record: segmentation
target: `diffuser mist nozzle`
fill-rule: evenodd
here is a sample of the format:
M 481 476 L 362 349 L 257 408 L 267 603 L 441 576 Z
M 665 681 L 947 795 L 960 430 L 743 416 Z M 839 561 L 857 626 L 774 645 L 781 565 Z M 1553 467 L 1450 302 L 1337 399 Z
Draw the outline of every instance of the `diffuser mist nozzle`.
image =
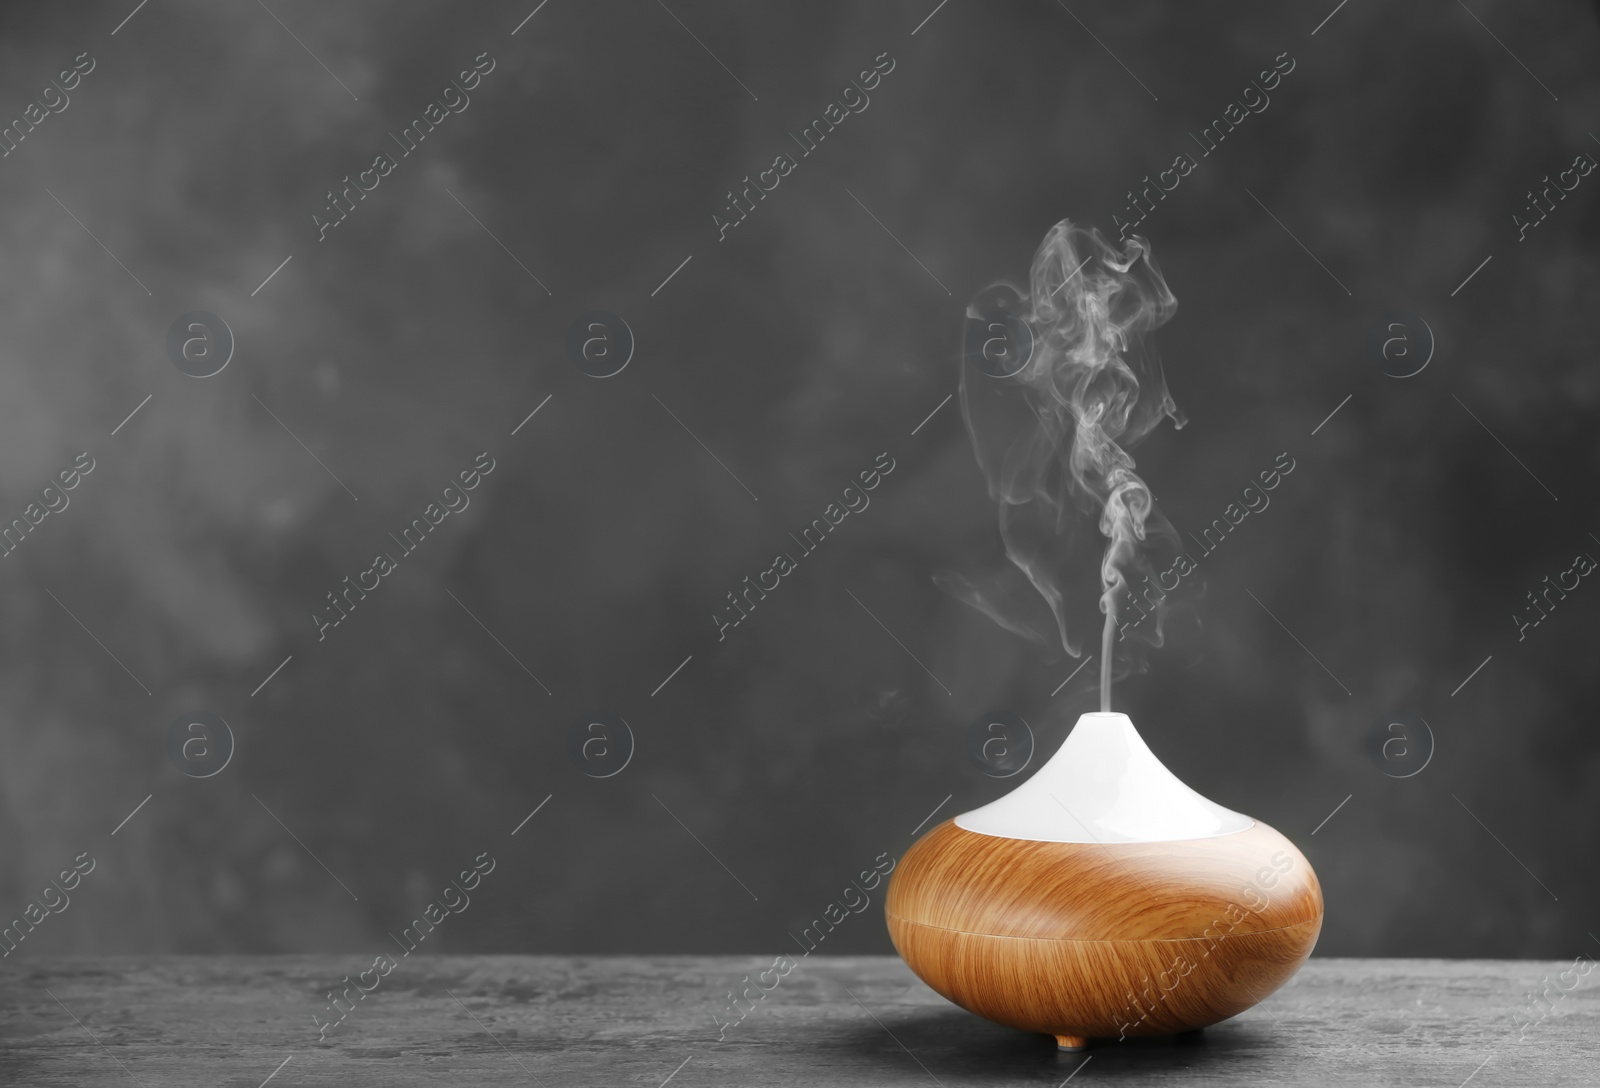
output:
M 1114 711 L 1082 714 L 1060 748 L 1038 771 L 1008 794 L 988 804 L 955 817 L 957 827 L 979 834 L 1033 841 L 1089 843 L 1123 843 L 1173 841 L 1228 835 L 1252 827 L 1253 819 L 1209 801 L 1172 774 L 1149 749 L 1127 715 Z

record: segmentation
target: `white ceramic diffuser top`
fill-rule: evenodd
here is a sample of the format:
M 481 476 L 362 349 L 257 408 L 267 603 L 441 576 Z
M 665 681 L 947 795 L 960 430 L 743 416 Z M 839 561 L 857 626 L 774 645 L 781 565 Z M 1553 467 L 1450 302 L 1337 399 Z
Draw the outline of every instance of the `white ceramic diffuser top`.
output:
M 1056 753 L 1038 771 L 1005 796 L 954 818 L 956 826 L 978 834 L 1034 841 L 1088 843 L 1157 842 L 1211 837 L 1240 832 L 1254 825 L 1253 819 L 1213 803 L 1180 781 L 1151 752 L 1125 713 L 1084 713 Z

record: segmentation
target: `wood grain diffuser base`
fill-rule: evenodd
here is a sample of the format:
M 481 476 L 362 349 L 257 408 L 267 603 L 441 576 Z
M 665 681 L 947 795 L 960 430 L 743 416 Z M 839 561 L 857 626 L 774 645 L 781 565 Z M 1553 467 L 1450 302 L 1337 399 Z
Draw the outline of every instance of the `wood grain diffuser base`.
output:
M 1178 1033 L 1211 1025 L 1246 1010 L 1285 983 L 1308 957 L 1320 932 L 1324 906 L 1320 886 L 1307 860 L 1284 836 L 1266 825 L 1218 806 L 1184 785 L 1151 753 L 1125 714 L 1084 713 L 1056 755 L 1010 795 L 941 823 L 912 846 L 893 871 L 885 906 L 890 937 L 908 966 L 935 991 L 971 1012 L 1009 1026 L 1054 1035 L 1062 1048 L 1082 1047 L 1092 1038 Z

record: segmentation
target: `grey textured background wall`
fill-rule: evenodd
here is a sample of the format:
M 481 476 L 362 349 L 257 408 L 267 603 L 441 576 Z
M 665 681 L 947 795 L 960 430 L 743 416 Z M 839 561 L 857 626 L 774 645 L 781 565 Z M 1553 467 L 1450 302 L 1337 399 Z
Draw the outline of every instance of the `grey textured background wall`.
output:
M 1116 691 L 1159 757 L 1205 795 L 1275 825 L 1306 850 L 1328 895 L 1323 953 L 1566 957 L 1594 930 L 1600 797 L 1593 639 L 1600 592 L 1580 583 L 1535 627 L 1527 596 L 1600 549 L 1594 513 L 1599 178 L 1583 178 L 1529 229 L 1526 194 L 1600 147 L 1600 21 L 1585 3 L 1348 3 L 1232 4 L 1010 2 L 857 4 L 573 3 L 422 4 L 198 3 L 116 4 L 7 5 L 0 14 L 0 115 L 16 117 L 85 52 L 94 68 L 0 163 L 0 500 L 9 523 L 85 451 L 95 466 L 0 564 L 0 910 L 12 917 L 81 852 L 97 867 L 19 952 L 377 949 L 485 851 L 498 866 L 431 947 L 456 951 L 780 951 L 881 853 L 898 856 L 929 812 L 948 817 L 1008 788 L 968 757 L 973 728 L 1002 713 L 1028 721 L 1043 757 L 1096 697 L 1096 667 L 1047 657 L 936 588 L 936 570 L 985 570 L 1000 556 L 994 514 L 953 400 L 966 301 L 996 278 L 1020 278 L 1047 227 L 1065 216 L 1114 232 L 1129 192 L 1188 152 L 1197 165 L 1141 222 L 1181 309 L 1157 337 L 1187 428 L 1159 430 L 1138 452 L 1140 468 L 1178 530 L 1199 532 L 1284 452 L 1296 468 L 1205 562 L 1192 625 Z M 829 538 L 720 642 L 713 613 L 883 453 L 895 467 Z M 494 470 L 334 628 L 311 618 L 484 452 Z M 638 342 L 626 371 L 598 381 L 568 361 L 568 328 L 591 309 L 625 318 Z M 225 319 L 238 345 L 226 370 L 199 381 L 168 360 L 168 327 L 196 309 Z M 227 720 L 237 748 L 220 774 L 196 779 L 167 754 L 169 726 L 202 710 Z M 795 134 L 886 52 L 894 67 L 814 153 L 799 156 Z M 483 53 L 494 66 L 414 153 L 391 140 Z M 1209 156 L 1194 138 L 1285 52 L 1293 69 Z M 727 193 L 783 151 L 798 165 L 719 241 Z M 319 241 L 327 195 L 387 151 L 397 165 Z M 1391 310 L 1432 362 L 1404 380 L 1378 366 Z M 877 904 L 834 931 L 823 951 L 888 951 Z M 1375 749 L 1401 717 L 1432 730 L 1421 772 Z M 585 739 L 600 714 L 626 720 L 635 744 L 621 771 Z

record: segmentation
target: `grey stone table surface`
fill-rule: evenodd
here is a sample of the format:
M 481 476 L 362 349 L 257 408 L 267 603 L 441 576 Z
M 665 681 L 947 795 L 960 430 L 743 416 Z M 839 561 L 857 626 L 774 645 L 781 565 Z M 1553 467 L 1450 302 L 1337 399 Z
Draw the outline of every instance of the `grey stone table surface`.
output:
M 1058 1053 L 1052 1040 L 990 1024 L 944 1001 L 892 957 L 810 957 L 761 979 L 771 992 L 734 1012 L 727 996 L 773 966 L 773 957 L 583 957 L 418 955 L 379 975 L 370 955 L 11 958 L 0 966 L 0 1086 L 235 1086 L 610 1085 L 830 1085 L 1177 1085 L 1600 1086 L 1600 978 L 1582 977 L 1569 962 L 1313 959 L 1292 982 L 1260 1005 L 1193 1038 L 1098 1043 L 1082 1053 Z M 346 977 L 372 989 L 343 1014 L 329 1009 L 328 990 L 344 990 Z

